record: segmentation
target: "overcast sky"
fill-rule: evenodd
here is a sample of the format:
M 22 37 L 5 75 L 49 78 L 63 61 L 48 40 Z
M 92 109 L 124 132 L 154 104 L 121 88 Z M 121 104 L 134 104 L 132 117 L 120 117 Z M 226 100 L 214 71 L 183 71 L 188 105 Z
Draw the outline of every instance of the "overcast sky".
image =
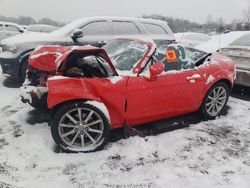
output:
M 93 16 L 128 16 L 139 17 L 145 14 L 158 14 L 180 18 L 184 18 L 196 22 L 202 23 L 206 22 L 208 15 L 212 15 L 214 19 L 222 16 L 226 22 L 230 22 L 233 18 L 240 18 L 242 14 L 242 10 L 250 5 L 250 0 L 0 0 L 0 15 L 17 17 L 22 15 L 25 16 L 32 16 L 37 20 L 44 17 L 48 17 L 57 21 L 68 22 L 80 17 Z

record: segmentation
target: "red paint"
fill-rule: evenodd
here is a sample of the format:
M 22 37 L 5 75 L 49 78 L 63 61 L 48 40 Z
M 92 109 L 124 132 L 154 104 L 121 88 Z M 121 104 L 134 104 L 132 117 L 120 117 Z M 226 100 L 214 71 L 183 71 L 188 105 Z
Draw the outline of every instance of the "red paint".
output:
M 114 85 L 109 79 L 87 78 L 69 78 L 54 80 L 48 80 L 48 86 L 49 90 L 48 97 L 48 107 L 52 108 L 64 102 L 72 100 L 80 100 L 78 99 L 92 100 L 102 102 L 106 105 L 109 111 L 113 128 L 117 128 L 122 126 L 125 121 L 125 113 L 126 91 L 126 86 L 128 78 L 129 77 L 125 77 Z
M 151 66 L 149 70 L 150 71 L 150 75 L 152 80 L 156 79 L 156 77 L 164 71 L 165 67 L 165 65 L 163 63 L 159 62 L 160 63 L 156 63 Z
M 108 109 L 111 117 L 112 128 L 116 128 L 123 127 L 125 124 L 133 126 L 165 118 L 173 117 L 179 115 L 196 111 L 198 110 L 206 93 L 211 86 L 220 80 L 227 80 L 233 85 L 235 73 L 235 68 L 231 60 L 225 58 L 215 53 L 211 58 L 212 63 L 198 67 L 197 69 L 168 74 L 164 73 L 160 74 L 164 68 L 163 63 L 157 63 L 150 67 L 150 71 L 151 75 L 155 75 L 155 79 L 150 79 L 140 76 L 135 77 L 125 76 L 114 85 L 108 78 L 77 78 L 49 79 L 47 83 L 49 91 L 48 96 L 48 107 L 53 108 L 65 102 L 73 100 L 92 100 L 104 103 Z M 87 47 L 78 47 L 77 49 L 70 47 L 57 47 L 49 49 L 54 52 L 60 51 L 65 53 L 59 59 L 55 60 L 51 56 L 47 59 L 54 63 L 54 68 L 57 67 L 57 74 L 60 74 L 60 70 L 63 69 L 63 62 L 69 54 L 75 51 L 80 53 L 97 52 L 101 54 L 109 64 L 113 70 L 115 75 L 117 74 L 106 52 L 101 48 Z M 149 47 L 148 51 L 135 68 L 133 73 L 139 73 L 143 67 L 142 65 L 149 59 L 152 54 L 154 43 L 146 42 Z M 31 65 L 40 69 L 45 66 L 35 65 L 34 61 L 30 60 Z M 189 78 L 198 73 L 200 76 L 190 80 Z M 211 74 L 215 78 L 208 83 L 208 79 Z M 45 51 L 48 49 L 42 49 Z
M 73 52 L 75 51 L 78 53 L 88 53 L 90 52 L 97 53 L 103 57 L 105 59 L 106 59 L 109 64 L 115 75 L 117 75 L 116 71 L 107 54 L 105 50 L 104 49 L 91 46 L 72 46 L 64 47 L 66 46 L 49 45 L 45 45 L 34 51 L 30 56 L 29 61 L 29 65 L 39 70 L 49 72 L 55 71 L 59 73 L 57 74 L 60 75 L 60 71 L 66 58 Z

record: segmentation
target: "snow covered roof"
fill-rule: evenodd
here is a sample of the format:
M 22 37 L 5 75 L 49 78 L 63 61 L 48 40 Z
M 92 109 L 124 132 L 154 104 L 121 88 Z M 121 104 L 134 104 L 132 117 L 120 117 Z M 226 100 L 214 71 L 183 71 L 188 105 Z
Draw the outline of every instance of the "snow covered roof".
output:
M 15 23 L 10 22 L 6 22 L 0 21 L 0 24 L 7 25 L 11 25 L 15 26 L 19 28 L 21 28 L 23 27 Z
M 86 17 L 78 19 L 72 22 L 57 30 L 51 33 L 54 33 L 63 35 L 67 34 L 74 29 L 78 28 L 84 25 L 85 23 L 98 20 L 112 20 L 129 21 L 143 21 L 152 23 L 156 23 L 167 24 L 167 22 L 165 21 L 158 20 L 146 18 L 141 18 L 127 17 L 103 16 L 100 16 L 96 17 Z

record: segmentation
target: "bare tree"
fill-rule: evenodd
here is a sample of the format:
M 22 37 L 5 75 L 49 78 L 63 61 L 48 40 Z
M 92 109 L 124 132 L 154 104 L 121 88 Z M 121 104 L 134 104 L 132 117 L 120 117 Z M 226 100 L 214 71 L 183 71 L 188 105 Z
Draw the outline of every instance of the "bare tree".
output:
M 243 18 L 245 22 L 250 23 L 250 5 L 248 8 L 243 10 Z
M 214 15 L 211 14 L 207 15 L 207 19 L 206 24 L 212 24 L 213 22 L 213 16 Z
M 221 18 L 218 18 L 216 22 L 217 26 L 217 32 L 221 33 L 222 32 L 224 31 L 225 27 L 225 23 L 223 17 L 219 17 Z
M 242 23 L 243 26 L 244 31 L 245 30 L 249 30 L 250 28 L 250 5 L 248 8 L 243 10 L 243 25 Z
M 17 19 L 17 23 L 21 24 L 22 25 L 29 25 L 34 24 L 37 22 L 31 17 L 23 16 L 19 16 Z
M 51 18 L 44 18 L 40 19 L 37 23 L 42 24 L 46 24 L 56 26 L 63 26 L 64 24 L 58 22 L 50 19 Z
M 212 13 L 211 15 L 210 13 L 208 16 L 207 14 L 207 19 L 205 25 L 204 23 L 204 27 L 203 27 L 206 33 L 214 32 L 216 28 L 216 23 L 212 20 L 214 20 L 213 17 Z

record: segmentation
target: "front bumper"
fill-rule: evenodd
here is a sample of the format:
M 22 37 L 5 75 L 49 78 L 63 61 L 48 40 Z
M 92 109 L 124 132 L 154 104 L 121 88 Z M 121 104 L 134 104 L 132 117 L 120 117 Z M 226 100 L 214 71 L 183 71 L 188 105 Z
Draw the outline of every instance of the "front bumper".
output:
M 46 87 L 38 87 L 27 85 L 23 85 L 20 89 L 20 93 L 21 101 L 24 103 L 28 103 L 32 106 L 41 102 L 46 96 L 48 92 L 48 88 Z
M 237 72 L 235 83 L 237 85 L 247 86 L 250 87 L 250 70 L 246 70 L 238 69 L 236 70 Z
M 18 56 L 17 58 L 6 58 L 0 57 L 0 63 L 2 70 L 3 74 L 5 74 L 12 77 L 12 78 L 17 79 L 18 79 L 18 74 L 19 64 L 19 60 Z

